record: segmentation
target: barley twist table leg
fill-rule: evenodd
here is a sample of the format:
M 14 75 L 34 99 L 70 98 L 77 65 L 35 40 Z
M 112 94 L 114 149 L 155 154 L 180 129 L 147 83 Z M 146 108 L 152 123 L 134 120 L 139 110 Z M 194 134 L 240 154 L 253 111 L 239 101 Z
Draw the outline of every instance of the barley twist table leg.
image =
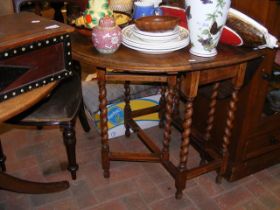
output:
M 207 121 L 207 125 L 204 137 L 204 143 L 203 141 L 204 146 L 203 147 L 205 148 L 208 141 L 209 140 L 212 129 L 213 128 L 214 116 L 216 110 L 216 106 L 218 93 L 218 89 L 221 83 L 217 82 L 213 85 L 212 94 L 210 100 L 209 110 L 208 115 Z M 205 163 L 205 153 L 201 153 L 201 158 L 200 165 L 206 164 Z
M 176 120 L 177 116 L 178 118 L 180 114 L 180 92 L 181 80 L 179 76 L 177 79 L 176 88 L 174 100 L 173 112 L 173 116 L 174 116 Z
M 162 155 L 162 159 L 167 160 L 169 160 L 169 146 L 171 134 L 171 127 L 172 117 L 173 105 L 174 93 L 176 82 L 176 77 L 174 76 L 168 78 L 168 88 L 166 100 L 165 117 L 165 124 L 164 135 L 163 146 Z
M 189 149 L 190 140 L 191 128 L 192 121 L 193 107 L 193 102 L 194 98 L 188 96 L 185 106 L 183 129 L 182 139 L 180 151 L 180 162 L 178 168 L 181 173 L 178 173 L 175 181 L 176 189 L 177 189 L 175 197 L 179 200 L 182 196 L 182 192 L 185 187 L 186 183 L 186 176 L 185 178 L 182 172 L 183 172 L 187 170 L 187 164 Z
M 110 166 L 109 153 L 108 132 L 108 128 L 107 121 L 108 123 L 107 114 L 107 107 L 106 90 L 105 71 L 106 70 L 97 70 L 98 77 L 99 95 L 99 99 L 100 103 L 99 107 L 100 111 L 100 122 L 101 138 L 102 150 L 101 148 L 102 160 L 102 165 L 104 172 L 104 176 L 105 178 L 109 178 L 110 174 L 109 170 Z
M 236 106 L 238 99 L 238 93 L 240 89 L 243 84 L 246 70 L 247 66 L 247 63 L 243 63 L 238 66 L 235 67 L 237 71 L 236 75 L 232 80 L 233 87 L 233 91 L 231 95 L 231 99 L 229 103 L 229 107 L 227 115 L 225 130 L 224 137 L 223 135 L 222 152 L 222 164 L 220 170 L 217 175 L 216 180 L 217 183 L 221 183 L 223 175 L 225 174 L 228 162 L 229 156 L 228 145 L 230 144 L 230 140 L 231 138 L 234 119 L 234 115 L 237 108 Z
M 216 182 L 221 184 L 222 178 L 226 170 L 229 156 L 228 148 L 228 144 L 229 145 L 232 132 L 234 118 L 234 114 L 236 110 L 236 105 L 238 98 L 238 94 L 239 88 L 235 87 L 233 91 L 231 96 L 231 100 L 229 104 L 229 109 L 227 115 L 226 125 L 225 132 L 223 139 L 222 148 L 222 165 L 218 174 L 216 178 Z

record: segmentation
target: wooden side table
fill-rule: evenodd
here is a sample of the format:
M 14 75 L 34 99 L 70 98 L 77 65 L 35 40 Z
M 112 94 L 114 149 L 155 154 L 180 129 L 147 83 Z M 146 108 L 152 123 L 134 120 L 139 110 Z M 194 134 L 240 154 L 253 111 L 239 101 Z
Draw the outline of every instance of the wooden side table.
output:
M 221 46 L 218 50 L 218 55 L 212 58 L 202 58 L 190 55 L 187 48 L 172 53 L 157 55 L 151 55 L 140 53 L 122 46 L 116 53 L 109 55 L 103 55 L 98 53 L 92 46 L 89 39 L 77 34 L 73 34 L 72 39 L 73 57 L 81 62 L 92 66 L 92 70 L 97 69 L 99 86 L 101 138 L 102 140 L 102 166 L 104 170 L 104 176 L 108 178 L 110 175 L 110 161 L 116 160 L 129 161 L 135 161 L 158 162 L 162 164 L 175 180 L 176 192 L 176 198 L 181 198 L 187 180 L 213 170 L 218 170 L 218 175 L 217 180 L 220 181 L 226 169 L 228 157 L 228 152 L 227 148 L 230 142 L 231 132 L 234 120 L 235 105 L 237 100 L 238 92 L 243 83 L 244 76 L 247 62 L 258 57 L 265 55 L 265 50 L 259 51 L 248 50 L 226 46 Z M 222 145 L 219 145 L 219 151 L 210 150 L 205 143 L 201 154 L 210 161 L 192 169 L 187 169 L 187 165 L 190 141 L 193 134 L 191 131 L 192 126 L 193 102 L 196 96 L 199 85 L 213 83 L 214 85 L 208 118 L 208 124 L 205 136 L 200 137 L 207 140 L 211 132 L 215 109 L 215 104 L 219 82 L 228 79 L 232 81 L 233 90 L 227 113 L 227 118 Z M 159 111 L 160 107 L 158 106 L 142 110 L 138 110 L 132 111 L 129 104 L 129 83 L 134 81 L 139 82 L 154 82 L 167 84 L 167 95 L 165 99 L 165 105 L 164 112 L 160 111 L 161 115 L 165 121 L 163 133 L 164 137 L 162 148 L 158 148 L 151 138 L 134 122 L 133 118 L 141 115 Z M 126 137 L 130 134 L 129 129 L 131 128 L 148 148 L 152 152 L 148 153 L 122 152 L 110 151 L 108 137 L 107 114 L 106 83 L 110 81 L 125 81 L 125 119 Z M 179 125 L 182 129 L 182 139 L 179 157 L 180 161 L 178 166 L 171 162 L 169 155 L 169 148 L 172 120 L 173 109 L 178 103 L 178 97 L 174 97 L 182 91 L 186 99 L 183 123 Z M 183 85 L 181 89 L 178 82 L 180 79 Z M 108 68 L 114 71 L 107 71 Z

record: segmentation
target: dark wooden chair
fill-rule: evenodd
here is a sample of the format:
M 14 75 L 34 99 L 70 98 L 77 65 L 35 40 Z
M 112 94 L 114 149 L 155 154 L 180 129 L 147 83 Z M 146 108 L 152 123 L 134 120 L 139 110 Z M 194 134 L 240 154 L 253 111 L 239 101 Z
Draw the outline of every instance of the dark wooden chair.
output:
M 87 133 L 90 129 L 85 113 L 82 95 L 81 87 L 80 66 L 77 61 L 73 61 L 73 75 L 70 77 L 60 82 L 51 95 L 30 109 L 11 119 L 7 122 L 16 125 L 35 126 L 39 128 L 43 128 L 45 126 L 57 126 L 61 127 L 63 131 L 63 135 L 64 143 L 66 147 L 67 156 L 68 160 L 68 165 L 67 169 L 71 172 L 72 179 L 76 179 L 76 172 L 78 169 L 78 165 L 76 161 L 76 155 L 75 148 L 76 142 L 75 127 L 75 123 L 78 116 L 82 126 Z M 2 171 L 6 171 L 5 162 L 5 156 L 2 149 L 1 142 L 0 143 L 0 168 Z M 24 0 L 14 0 L 14 4 L 16 7 L 15 11 L 19 12 L 20 10 L 18 8 Z
M 18 125 L 31 126 L 35 126 L 39 128 L 43 128 L 43 126 L 58 126 L 62 128 L 63 132 L 63 138 L 66 149 L 68 161 L 68 165 L 67 169 L 71 172 L 72 179 L 76 179 L 76 172 L 78 169 L 78 165 L 76 161 L 76 155 L 75 148 L 76 144 L 75 125 L 78 116 L 84 131 L 88 132 L 90 129 L 86 116 L 82 97 L 81 84 L 80 74 L 74 70 L 72 76 L 60 82 L 60 83 L 54 90 L 51 95 L 44 100 L 37 104 L 33 107 L 25 112 L 9 120 L 7 123 Z M 5 156 L 3 153 L 1 145 L 0 146 L 0 166 L 4 172 L 6 168 L 5 165 Z M 77 63 L 76 66 L 77 69 Z

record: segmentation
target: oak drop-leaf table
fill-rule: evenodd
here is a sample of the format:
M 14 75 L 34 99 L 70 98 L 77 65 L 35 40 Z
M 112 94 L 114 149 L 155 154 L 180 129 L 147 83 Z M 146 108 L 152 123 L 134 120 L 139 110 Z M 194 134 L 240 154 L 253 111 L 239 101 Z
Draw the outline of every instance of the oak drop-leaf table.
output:
M 264 55 L 265 50 L 255 50 L 226 46 L 218 46 L 218 56 L 207 58 L 203 58 L 191 55 L 186 48 L 171 53 L 156 55 L 146 54 L 135 51 L 124 46 L 122 46 L 113 54 L 106 55 L 98 53 L 93 47 L 89 38 L 77 33 L 72 33 L 72 42 L 73 58 L 92 67 L 92 71 L 97 71 L 97 76 L 99 87 L 100 113 L 100 118 L 102 149 L 102 165 L 105 177 L 109 177 L 110 161 L 118 160 L 127 161 L 136 161 L 157 162 L 162 164 L 175 180 L 176 192 L 176 198 L 181 198 L 188 179 L 193 178 L 207 172 L 214 170 L 218 170 L 217 182 L 220 182 L 226 168 L 228 160 L 228 146 L 230 142 L 231 134 L 231 130 L 234 125 L 234 114 L 238 97 L 238 92 L 243 83 L 246 70 L 247 63 Z M 124 82 L 125 108 L 124 121 L 126 137 L 130 135 L 130 128 L 134 131 L 151 152 L 145 153 L 114 151 L 110 150 L 108 138 L 107 114 L 106 83 L 111 81 L 117 81 Z M 226 80 L 231 80 L 232 86 L 231 100 L 228 105 L 228 109 L 225 114 L 227 118 L 225 125 L 223 141 L 222 145 L 218 145 L 219 151 L 212 150 L 208 148 L 206 143 L 202 146 L 202 160 L 200 165 L 191 169 L 187 169 L 187 164 L 191 139 L 201 138 L 206 142 L 210 135 L 213 124 L 217 94 L 220 82 Z M 165 84 L 167 88 L 162 88 L 162 96 L 160 101 L 160 105 L 142 110 L 131 110 L 130 103 L 130 91 L 129 86 L 130 82 L 157 83 L 161 85 Z M 197 94 L 199 85 L 213 84 L 213 88 L 209 108 L 207 124 L 205 134 L 199 136 L 192 132 L 193 102 Z M 164 127 L 162 147 L 160 149 L 153 141 L 137 124 L 133 119 L 138 116 L 159 111 L 160 119 L 160 125 Z M 182 138 L 179 153 L 179 165 L 172 163 L 169 157 L 169 146 L 171 139 L 171 127 L 172 123 L 181 128 L 182 134 Z M 179 101 L 179 95 L 183 95 L 184 99 L 184 106 L 183 121 L 177 120 L 178 115 L 177 109 Z M 204 157 L 210 157 L 210 161 L 205 161 Z

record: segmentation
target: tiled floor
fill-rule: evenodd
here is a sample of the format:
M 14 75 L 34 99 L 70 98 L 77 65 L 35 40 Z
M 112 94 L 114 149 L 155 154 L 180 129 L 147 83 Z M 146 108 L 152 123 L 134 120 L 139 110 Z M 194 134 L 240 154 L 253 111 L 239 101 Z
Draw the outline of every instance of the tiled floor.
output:
M 225 181 L 220 185 L 215 184 L 215 173 L 209 173 L 189 181 L 183 197 L 180 201 L 174 198 L 175 189 L 173 179 L 158 163 L 143 163 L 111 162 L 111 179 L 103 179 L 100 161 L 100 137 L 94 128 L 88 133 L 84 133 L 79 123 L 77 126 L 77 159 L 80 167 L 76 181 L 70 180 L 70 175 L 65 169 L 65 152 L 61 134 L 58 129 L 28 130 L 20 128 L 2 127 L 1 132 L 3 147 L 8 158 L 6 162 L 7 172 L 16 176 L 35 181 L 50 181 L 66 179 L 70 181 L 70 188 L 64 192 L 41 195 L 31 195 L 0 191 L 0 210 L 26 210 L 30 209 L 43 210 L 68 210 L 73 209 L 96 210 L 195 210 L 200 209 L 211 210 L 228 209 L 241 210 L 247 209 L 253 210 L 280 209 L 280 164 L 279 164 L 233 183 Z M 112 148 L 121 148 L 143 150 L 142 145 L 133 136 L 129 139 L 119 138 L 111 141 Z M 177 158 L 176 151 L 179 141 L 179 133 L 173 129 L 171 156 L 175 162 Z M 190 150 L 190 166 L 198 163 L 199 159 L 195 151 Z M 160 142 L 159 128 L 152 128 L 147 131 L 151 136 L 157 136 Z

